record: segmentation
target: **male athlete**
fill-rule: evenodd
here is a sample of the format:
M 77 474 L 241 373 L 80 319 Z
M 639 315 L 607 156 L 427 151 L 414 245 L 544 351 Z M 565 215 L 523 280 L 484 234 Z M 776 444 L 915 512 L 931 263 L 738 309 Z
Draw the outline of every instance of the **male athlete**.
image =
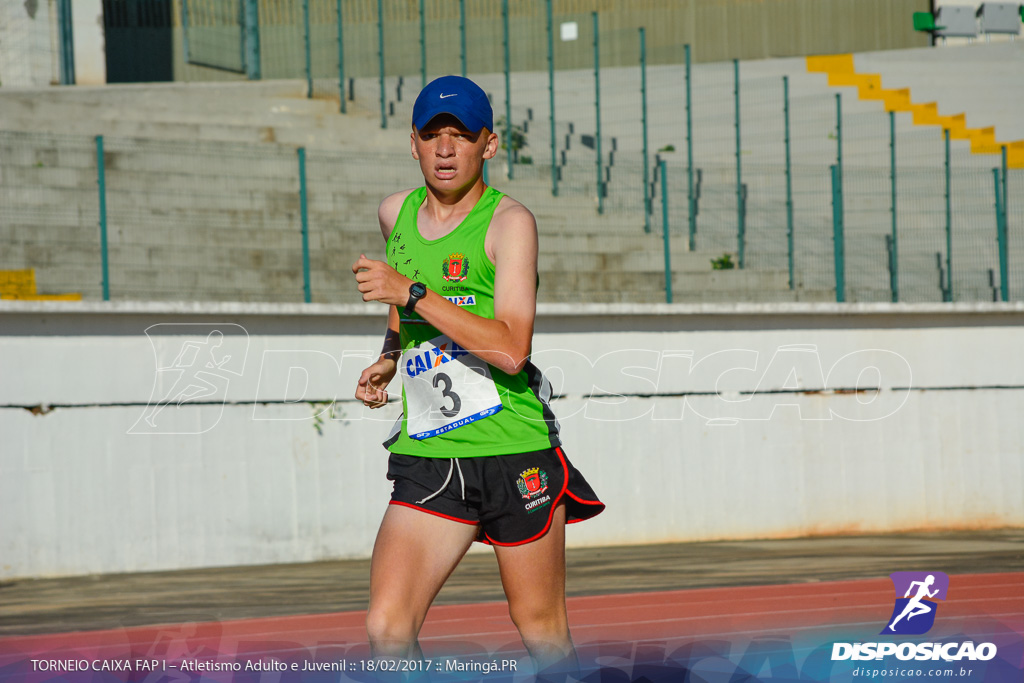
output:
M 499 144 L 487 95 L 469 79 L 448 75 L 426 85 L 413 108 L 411 150 L 423 173 L 426 186 L 393 194 L 383 199 L 377 215 L 386 244 L 386 262 L 361 257 L 352 267 L 364 301 L 380 301 L 391 305 L 383 350 L 378 360 L 360 374 L 355 397 L 374 409 L 388 402 L 387 386 L 398 372 L 402 374 L 403 414 L 385 445 L 391 452 L 387 476 L 395 485 L 373 549 L 367 630 L 373 656 L 419 659 L 418 634 L 432 600 L 475 540 L 493 545 L 511 616 L 538 671 L 576 668 L 576 659 L 566 617 L 564 525 L 594 516 L 605 507 L 561 451 L 557 423 L 547 404 L 552 388 L 530 360 L 536 303 L 538 239 L 534 215 L 521 204 L 482 182 L 483 161 L 494 157 Z

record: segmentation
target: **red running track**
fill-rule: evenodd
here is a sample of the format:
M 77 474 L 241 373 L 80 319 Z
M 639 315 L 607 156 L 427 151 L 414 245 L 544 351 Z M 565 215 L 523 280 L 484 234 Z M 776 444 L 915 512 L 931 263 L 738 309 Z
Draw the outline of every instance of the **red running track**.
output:
M 854 633 L 869 639 L 880 633 L 894 606 L 894 590 L 889 578 L 863 580 L 619 594 L 569 598 L 568 604 L 571 629 L 582 654 L 612 642 L 642 649 L 645 643 L 663 646 L 717 638 L 738 641 L 775 637 L 791 639 L 825 638 L 825 633 Z M 366 657 L 364 611 L 37 635 L 0 638 L 0 680 L 14 680 L 2 674 L 4 666 L 31 658 L 133 659 L 144 658 L 180 659 L 225 656 L 297 658 Z M 947 599 L 940 605 L 931 639 L 962 632 L 979 641 L 996 625 L 1024 637 L 1024 572 L 951 575 Z M 437 653 L 521 658 L 525 654 L 503 602 L 433 607 L 421 632 L 421 643 L 427 657 Z

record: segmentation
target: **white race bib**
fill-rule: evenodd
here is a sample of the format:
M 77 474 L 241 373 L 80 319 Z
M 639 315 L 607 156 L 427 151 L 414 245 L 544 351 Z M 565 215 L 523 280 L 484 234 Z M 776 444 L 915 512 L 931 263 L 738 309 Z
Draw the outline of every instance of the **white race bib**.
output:
M 407 412 L 407 431 L 410 438 L 421 440 L 444 433 L 495 414 L 503 408 L 487 363 L 462 348 L 444 334 L 405 351 L 402 358 L 401 369 Z

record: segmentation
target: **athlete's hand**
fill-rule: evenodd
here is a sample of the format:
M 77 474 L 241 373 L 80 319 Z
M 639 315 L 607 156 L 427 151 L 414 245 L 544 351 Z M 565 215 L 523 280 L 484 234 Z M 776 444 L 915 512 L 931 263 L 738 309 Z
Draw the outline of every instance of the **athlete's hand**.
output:
M 362 294 L 363 301 L 377 301 L 396 306 L 403 306 L 409 301 L 409 289 L 413 281 L 399 273 L 385 262 L 369 259 L 362 254 L 352 267 L 358 284 L 358 289 Z
M 397 362 L 389 357 L 378 361 L 364 370 L 360 376 L 355 394 L 355 398 L 371 409 L 383 407 L 388 401 L 388 395 L 386 388 L 397 372 Z

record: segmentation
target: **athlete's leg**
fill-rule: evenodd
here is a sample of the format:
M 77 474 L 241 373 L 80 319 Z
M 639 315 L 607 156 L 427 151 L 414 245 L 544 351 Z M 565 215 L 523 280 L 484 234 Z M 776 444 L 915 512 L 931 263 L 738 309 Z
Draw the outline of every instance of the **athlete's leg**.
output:
M 402 658 L 420 658 L 417 636 L 431 602 L 472 543 L 477 533 L 477 526 L 449 520 L 404 506 L 389 505 L 377 535 L 371 561 L 370 598 L 367 619 L 367 629 L 372 655 Z
M 551 525 L 547 533 L 538 540 L 523 545 L 506 547 L 495 546 L 502 583 L 508 601 L 510 615 L 520 634 L 538 672 L 551 668 L 572 671 L 578 668 L 575 651 L 569 633 L 565 601 L 565 505 L 560 503 L 554 512 Z
M 907 617 L 908 621 L 914 616 L 916 616 L 927 613 L 931 611 L 931 607 L 926 604 L 922 603 L 918 603 L 911 611 Z
M 912 602 L 907 604 L 901 612 L 892 622 L 889 626 L 889 630 L 894 630 L 895 624 L 899 622 L 904 617 L 913 610 L 914 606 Z

